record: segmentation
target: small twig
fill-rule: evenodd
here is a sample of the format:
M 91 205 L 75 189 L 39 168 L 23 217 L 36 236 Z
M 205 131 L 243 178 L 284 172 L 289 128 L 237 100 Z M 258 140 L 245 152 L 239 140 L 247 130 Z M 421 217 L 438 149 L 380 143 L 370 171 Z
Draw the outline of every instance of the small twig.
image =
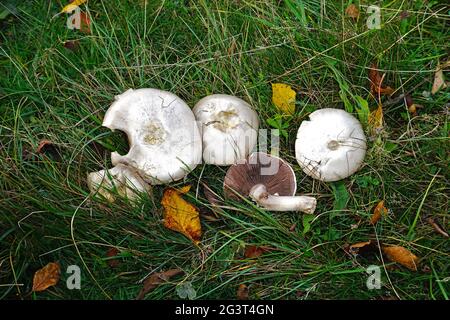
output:
M 430 223 L 432 227 L 433 227 L 436 232 L 442 235 L 447 238 L 449 238 L 449 234 L 443 230 L 443 229 L 438 223 L 434 221 L 434 219 L 430 217 L 430 218 L 427 219 L 428 223 Z

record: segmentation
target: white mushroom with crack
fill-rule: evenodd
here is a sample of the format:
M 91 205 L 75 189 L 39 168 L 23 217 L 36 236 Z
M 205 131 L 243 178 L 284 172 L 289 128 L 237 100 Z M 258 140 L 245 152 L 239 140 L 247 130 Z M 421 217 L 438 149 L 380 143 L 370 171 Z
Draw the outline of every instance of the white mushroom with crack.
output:
M 186 103 L 177 96 L 169 92 L 156 89 L 145 88 L 135 90 L 131 89 L 116 97 L 114 102 L 107 111 L 102 124 L 112 130 L 120 130 L 126 133 L 129 141 L 130 149 L 126 155 L 121 155 L 115 151 L 111 155 L 111 160 L 114 168 L 110 170 L 113 176 L 126 176 L 128 181 L 138 181 L 137 185 L 144 181 L 153 185 L 163 184 L 182 179 L 201 162 L 202 148 L 201 137 L 193 113 Z M 92 191 L 99 187 L 98 181 L 105 181 L 105 179 L 98 179 L 98 175 L 92 174 L 87 177 Z M 115 181 L 124 184 L 123 179 L 115 179 Z M 105 174 L 100 171 L 100 176 Z
M 325 108 L 313 112 L 309 116 L 310 121 L 303 121 L 299 128 L 295 145 L 296 157 L 298 162 L 306 174 L 316 179 L 329 182 L 343 179 L 355 173 L 362 166 L 366 151 L 366 138 L 362 127 L 360 123 L 355 117 L 343 110 L 329 108 Z
M 249 197 L 261 206 L 269 210 L 276 211 L 300 211 L 311 214 L 314 213 L 316 206 L 316 198 L 308 196 L 295 196 L 297 186 L 294 172 L 290 165 L 283 160 L 277 157 L 263 153 L 257 152 L 249 156 L 244 163 L 234 164 L 228 170 L 224 182 L 224 193 L 227 198 L 238 200 L 242 197 Z
M 203 159 L 206 164 L 225 165 L 230 165 L 246 158 L 256 145 L 259 122 L 257 113 L 252 109 L 250 105 L 243 100 L 233 96 L 222 94 L 215 94 L 203 98 L 195 105 L 193 111 L 197 120 L 202 137 L 203 145 Z

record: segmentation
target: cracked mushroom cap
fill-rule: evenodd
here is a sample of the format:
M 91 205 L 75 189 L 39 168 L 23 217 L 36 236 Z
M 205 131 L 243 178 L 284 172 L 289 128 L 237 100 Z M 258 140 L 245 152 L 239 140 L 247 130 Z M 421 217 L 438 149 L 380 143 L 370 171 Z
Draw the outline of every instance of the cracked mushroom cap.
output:
M 122 94 L 117 96 L 105 115 L 103 125 L 113 130 L 120 130 L 126 133 L 129 141 L 130 149 L 126 155 L 121 155 L 116 152 L 111 153 L 111 159 L 114 166 L 121 164 L 131 167 L 139 171 L 140 175 L 148 182 L 153 185 L 162 184 L 181 179 L 201 162 L 202 146 L 200 134 L 193 113 L 186 103 L 177 96 L 169 92 L 156 89 L 146 88 L 136 90 L 130 89 Z
M 312 112 L 309 117 L 310 121 L 306 120 L 302 122 L 299 128 L 295 145 L 296 157 L 298 162 L 306 174 L 316 179 L 329 182 L 341 180 L 355 173 L 362 166 L 366 151 L 366 138 L 362 127 L 360 123 L 355 117 L 343 110 L 329 108 L 325 108 Z
M 222 94 L 215 94 L 202 98 L 195 106 L 193 111 L 197 120 L 202 137 L 203 145 L 203 159 L 205 163 L 219 165 L 230 165 L 235 163 L 239 160 L 245 159 L 254 148 L 257 142 L 257 134 L 259 123 L 258 116 L 248 103 L 241 99 L 233 96 Z
M 224 192 L 226 197 L 235 200 L 240 200 L 238 194 L 244 197 L 248 197 L 253 186 L 260 184 L 265 186 L 269 194 L 283 196 L 293 196 L 296 192 L 296 178 L 291 166 L 281 159 L 277 157 L 263 153 L 259 152 L 251 154 L 243 163 L 231 165 L 227 172 L 224 181 Z

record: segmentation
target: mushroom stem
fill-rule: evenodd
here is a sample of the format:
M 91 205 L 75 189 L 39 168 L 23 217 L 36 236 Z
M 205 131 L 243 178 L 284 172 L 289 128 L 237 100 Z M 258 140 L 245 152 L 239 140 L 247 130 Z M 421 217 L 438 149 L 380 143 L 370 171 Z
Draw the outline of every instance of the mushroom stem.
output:
M 263 207 L 269 210 L 276 211 L 301 211 L 310 214 L 314 213 L 316 206 L 316 200 L 314 197 L 304 196 L 282 196 L 272 195 L 268 193 L 265 185 L 261 184 L 257 184 L 251 188 L 250 193 L 250 197 L 256 202 Z

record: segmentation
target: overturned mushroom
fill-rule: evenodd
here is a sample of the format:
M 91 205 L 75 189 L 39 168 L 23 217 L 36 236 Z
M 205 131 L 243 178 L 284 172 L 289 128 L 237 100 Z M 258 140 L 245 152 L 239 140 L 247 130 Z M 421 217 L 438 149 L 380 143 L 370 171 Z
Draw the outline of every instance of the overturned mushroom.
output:
M 303 121 L 299 128 L 295 145 L 296 155 L 297 160 L 305 173 L 313 178 L 325 181 L 335 181 L 343 179 L 355 173 L 362 166 L 366 151 L 366 138 L 361 125 L 357 119 L 350 114 L 343 110 L 337 109 L 326 108 L 315 111 L 309 115 L 310 121 Z
M 182 178 L 195 168 L 197 164 L 201 162 L 202 146 L 200 134 L 193 113 L 183 100 L 170 92 L 147 88 L 135 90 L 131 89 L 116 97 L 114 102 L 105 114 L 103 125 L 113 130 L 121 130 L 127 134 L 130 147 L 129 152 L 125 155 L 121 155 L 116 152 L 111 153 L 111 161 L 115 167 L 110 170 L 113 176 L 126 176 L 129 180 L 143 181 L 153 185 L 162 184 L 178 180 Z M 90 175 L 88 180 L 91 187 L 98 186 L 98 177 L 105 174 L 101 171 L 97 174 Z
M 257 139 L 257 133 L 259 122 L 256 112 L 243 100 L 233 96 L 222 94 L 215 94 L 202 98 L 195 106 L 193 111 L 197 120 L 202 137 L 203 143 L 203 159 L 205 163 L 219 165 L 230 165 L 235 163 L 239 160 L 245 159 L 256 145 Z
M 258 152 L 249 156 L 244 163 L 236 164 L 229 168 L 225 177 L 224 184 L 224 190 L 226 197 L 237 200 L 239 196 L 250 197 L 257 203 L 268 210 L 277 211 L 301 211 L 307 213 L 314 213 L 316 206 L 316 198 L 308 196 L 295 196 L 296 190 L 296 177 L 291 167 L 283 160 L 274 156 Z

